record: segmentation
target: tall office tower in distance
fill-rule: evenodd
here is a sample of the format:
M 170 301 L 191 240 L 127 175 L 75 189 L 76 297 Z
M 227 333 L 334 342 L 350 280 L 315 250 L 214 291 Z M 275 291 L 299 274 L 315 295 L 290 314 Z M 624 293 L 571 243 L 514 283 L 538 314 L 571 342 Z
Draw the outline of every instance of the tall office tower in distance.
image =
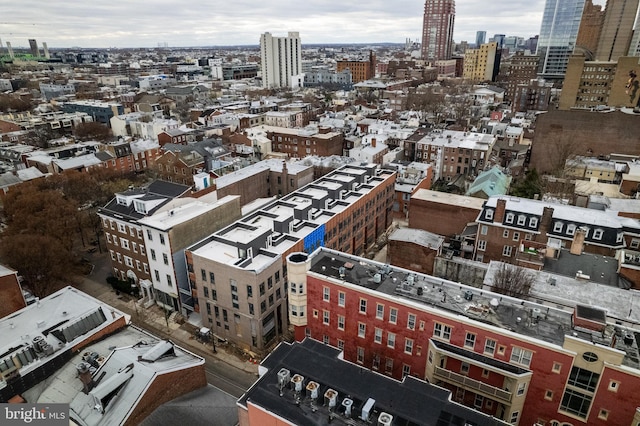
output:
M 586 0 L 546 0 L 537 48 L 537 53 L 540 58 L 538 70 L 538 75 L 549 80 L 558 80 L 564 77 L 569 57 L 573 52 L 576 41 L 584 6 Z
M 31 55 L 35 57 L 39 57 L 39 52 L 38 45 L 36 39 L 28 39 L 30 47 Z
M 594 5 L 592 0 L 586 0 L 577 37 L 575 51 L 576 53 L 583 52 L 588 60 L 592 60 L 594 58 L 603 24 L 604 14 L 601 5 Z
M 486 31 L 477 31 L 476 33 L 475 48 L 479 48 L 482 44 L 485 44 L 486 40 Z
M 455 13 L 455 0 L 426 0 L 425 5 L 423 21 L 422 46 L 422 59 L 429 61 L 446 60 L 451 59 L 452 53 L 452 49 Z
M 262 74 L 262 87 L 267 88 L 297 88 L 303 86 L 304 75 L 302 71 L 301 44 L 300 38 L 298 32 L 289 32 L 287 37 L 274 37 L 268 32 L 261 35 L 260 41 Z
M 595 57 L 599 61 L 616 61 L 619 57 L 627 55 L 632 38 L 633 28 L 638 10 L 639 0 L 607 0 L 604 15 L 604 20 Z

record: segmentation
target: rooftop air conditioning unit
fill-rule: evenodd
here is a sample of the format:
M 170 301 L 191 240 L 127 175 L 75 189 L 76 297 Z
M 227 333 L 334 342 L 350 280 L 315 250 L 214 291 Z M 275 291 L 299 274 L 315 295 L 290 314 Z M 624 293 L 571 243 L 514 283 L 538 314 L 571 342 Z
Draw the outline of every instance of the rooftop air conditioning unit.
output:
M 294 385 L 294 390 L 297 392 L 301 392 L 304 379 L 304 377 L 298 374 L 296 374 L 292 377 L 291 381 Z
M 306 388 L 307 392 L 307 396 L 314 400 L 318 398 L 319 386 L 318 382 L 312 381 L 311 381 L 307 384 Z
M 335 407 L 337 402 L 338 392 L 332 389 L 328 389 L 324 394 L 325 401 L 325 405 L 331 408 Z
M 353 402 L 354 401 L 349 398 L 345 398 L 342 402 L 342 406 L 344 407 L 344 413 L 345 417 L 349 418 L 351 417 Z

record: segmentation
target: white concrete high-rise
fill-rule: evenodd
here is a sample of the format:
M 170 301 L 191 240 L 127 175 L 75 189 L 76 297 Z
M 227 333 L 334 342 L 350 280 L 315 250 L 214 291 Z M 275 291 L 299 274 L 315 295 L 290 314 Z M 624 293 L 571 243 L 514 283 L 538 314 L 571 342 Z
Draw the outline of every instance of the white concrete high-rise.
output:
M 268 32 L 261 35 L 260 42 L 262 74 L 262 86 L 265 88 L 273 88 L 284 87 L 294 89 L 303 86 L 304 76 L 302 71 L 301 44 L 300 38 L 298 32 L 289 32 L 287 37 L 274 37 Z

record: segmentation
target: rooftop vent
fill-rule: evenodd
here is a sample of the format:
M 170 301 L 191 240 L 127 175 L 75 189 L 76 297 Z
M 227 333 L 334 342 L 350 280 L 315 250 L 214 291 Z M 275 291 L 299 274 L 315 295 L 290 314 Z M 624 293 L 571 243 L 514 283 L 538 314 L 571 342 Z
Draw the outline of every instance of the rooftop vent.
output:
M 310 381 L 307 385 L 306 388 L 307 392 L 307 396 L 315 401 L 318 397 L 319 387 L 318 383 L 314 381 Z
M 278 378 L 278 382 L 279 386 L 281 389 L 285 386 L 290 382 L 290 371 L 287 369 L 283 368 L 277 374 Z
M 304 377 L 298 374 L 296 374 L 292 377 L 291 381 L 294 385 L 294 390 L 297 392 L 301 392 L 304 379 Z
M 360 418 L 364 421 L 368 422 L 373 411 L 374 406 L 376 401 L 372 398 L 368 398 L 362 409 Z
M 349 398 L 344 398 L 343 402 L 342 400 L 342 405 L 344 408 L 344 413 L 345 417 L 350 418 L 352 410 L 353 402 L 354 401 Z
M 335 407 L 337 402 L 338 392 L 332 389 L 328 389 L 324 394 L 325 401 L 325 405 L 329 407 L 329 408 L 333 408 Z
M 389 426 L 392 424 L 393 420 L 393 416 L 387 413 L 383 412 L 381 412 L 378 418 L 378 426 Z

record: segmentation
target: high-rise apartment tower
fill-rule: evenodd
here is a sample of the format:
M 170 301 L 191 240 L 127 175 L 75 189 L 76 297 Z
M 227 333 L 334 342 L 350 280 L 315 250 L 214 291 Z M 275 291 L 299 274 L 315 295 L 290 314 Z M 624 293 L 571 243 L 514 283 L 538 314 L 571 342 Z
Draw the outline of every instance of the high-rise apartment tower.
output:
M 599 61 L 615 61 L 622 56 L 626 56 L 629 49 L 632 37 L 634 24 L 638 10 L 639 0 L 607 0 L 604 16 L 604 20 L 596 53 L 595 59 Z
M 455 0 L 426 0 L 425 5 L 423 23 L 422 46 L 422 58 L 429 61 L 446 60 L 450 59 L 452 54 L 452 48 L 455 12 Z
M 303 86 L 304 75 L 302 71 L 301 41 L 298 32 L 289 32 L 287 37 L 274 37 L 268 32 L 261 35 L 260 41 L 262 72 L 262 86 L 265 88 L 276 88 L 281 87 L 296 88 Z

